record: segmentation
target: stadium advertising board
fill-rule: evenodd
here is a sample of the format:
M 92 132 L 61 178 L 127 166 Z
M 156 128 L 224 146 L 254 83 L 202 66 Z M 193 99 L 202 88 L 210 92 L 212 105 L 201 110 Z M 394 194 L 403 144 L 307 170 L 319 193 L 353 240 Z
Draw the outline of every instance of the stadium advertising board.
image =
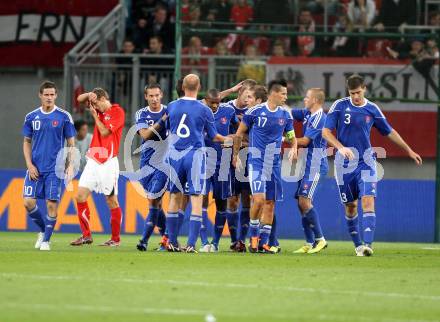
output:
M 407 241 L 432 242 L 434 234 L 434 206 L 435 182 L 419 180 L 385 180 L 378 182 L 379 193 L 376 206 L 378 215 L 376 235 L 378 240 L 387 241 Z M 17 170 L 0 170 L 0 231 L 35 231 L 36 227 L 27 216 L 23 203 L 22 194 L 25 171 Z M 322 213 L 321 223 L 326 232 L 326 238 L 346 240 L 348 236 L 346 232 L 343 206 L 338 202 L 339 198 L 337 187 L 333 178 L 325 178 L 320 188 L 316 193 L 314 204 Z M 141 234 L 148 207 L 148 202 L 135 186 L 139 183 L 132 183 L 122 175 L 119 180 L 119 200 L 123 214 L 122 233 L 133 234 Z M 303 234 L 294 196 L 297 184 L 293 182 L 283 182 L 284 200 L 276 203 L 277 229 L 279 238 L 292 238 L 303 239 Z M 58 211 L 58 217 L 55 232 L 63 232 L 80 233 L 74 196 L 77 190 L 78 180 L 73 180 L 73 191 L 64 191 L 61 198 Z M 88 200 L 89 207 L 91 212 L 91 228 L 94 233 L 109 233 L 111 229 L 109 211 L 103 195 L 93 194 Z M 215 202 L 210 198 L 208 213 L 211 225 L 214 221 L 215 213 Z M 168 205 L 168 195 L 165 193 L 163 205 Z M 185 222 L 181 234 L 186 234 L 188 228 Z M 39 200 L 39 207 L 44 210 L 45 204 Z M 208 226 L 208 231 L 212 232 L 212 226 Z M 187 217 L 191 213 L 187 208 Z
M 62 66 L 64 54 L 77 42 L 104 16 L 117 4 L 118 0 L 102 0 L 90 1 L 84 0 L 62 1 L 33 1 L 3 2 L 0 6 L 0 54 L 2 58 L 0 65 L 7 66 Z

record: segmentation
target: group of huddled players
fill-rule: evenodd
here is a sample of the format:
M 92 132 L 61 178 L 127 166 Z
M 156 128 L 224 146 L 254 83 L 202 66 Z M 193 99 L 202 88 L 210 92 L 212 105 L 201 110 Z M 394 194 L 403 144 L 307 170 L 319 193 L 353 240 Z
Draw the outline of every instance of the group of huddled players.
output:
M 328 172 L 327 143 L 338 150 L 335 156 L 335 175 L 345 212 L 348 232 L 354 242 L 356 256 L 372 256 L 376 218 L 374 205 L 377 192 L 377 179 L 375 155 L 370 142 L 370 131 L 373 126 L 404 150 L 418 164 L 422 163 L 421 159 L 389 124 L 377 105 L 365 98 L 366 85 L 360 75 L 352 75 L 347 80 L 348 97 L 335 101 L 326 115 L 323 109 L 325 95 L 322 89 L 312 88 L 307 91 L 304 100 L 305 109 L 286 109 L 287 92 L 286 83 L 276 80 L 264 87 L 251 80 L 246 80 L 228 90 L 209 89 L 202 101 L 197 99 L 200 88 L 198 75 L 190 74 L 179 81 L 176 88 L 179 98 L 166 106 L 162 104 L 163 91 L 158 84 L 145 86 L 144 95 L 148 105 L 137 112 L 135 119 L 136 132 L 142 138 L 140 168 L 136 173 L 149 201 L 149 209 L 141 238 L 136 246 L 139 251 L 145 251 L 156 226 L 162 237 L 159 250 L 174 252 L 217 252 L 226 221 L 230 234 L 232 251 L 275 254 L 281 251 L 276 235 L 275 202 L 284 199 L 281 173 L 282 155 L 282 142 L 288 148 L 284 151 L 290 162 L 297 158 L 302 166 L 295 196 L 300 212 L 306 243 L 293 253 L 318 253 L 327 247 L 317 211 L 312 202 L 321 180 Z M 65 141 L 70 149 L 75 135 L 71 115 L 55 106 L 56 86 L 46 81 L 39 89 L 42 106 L 27 115 L 23 127 L 25 160 L 28 168 L 23 193 L 28 214 L 41 230 L 35 246 L 41 250 L 50 250 L 49 242 L 56 220 L 56 207 L 61 193 L 62 177 L 70 179 L 73 172 L 73 154 L 69 149 L 61 168 L 55 158 Z M 95 123 L 93 138 L 87 156 L 87 163 L 79 181 L 79 187 L 76 194 L 78 214 L 82 235 L 71 243 L 72 247 L 93 243 L 87 199 L 91 191 L 104 194 L 110 209 L 112 237 L 101 246 L 119 246 L 122 214 L 117 198 L 117 185 L 119 173 L 118 154 L 125 118 L 123 110 L 119 105 L 110 103 L 107 91 L 96 87 L 92 92 L 81 94 L 77 100 L 87 105 Z M 211 190 L 216 210 L 212 241 L 208 240 L 208 195 Z M 188 238 L 185 247 L 177 239 L 184 220 L 184 212 L 191 206 Z M 35 203 L 38 198 L 47 200 L 48 213 L 45 221 Z M 296 137 L 293 126 L 294 120 L 303 124 L 303 137 Z M 170 195 L 166 215 L 162 208 L 162 197 L 167 190 Z M 223 99 L 233 92 L 239 92 L 236 99 L 223 103 Z M 358 198 L 362 207 L 362 232 L 360 228 L 358 214 Z M 201 246 L 197 251 L 196 244 L 200 236 Z M 245 246 L 249 234 L 249 245 Z

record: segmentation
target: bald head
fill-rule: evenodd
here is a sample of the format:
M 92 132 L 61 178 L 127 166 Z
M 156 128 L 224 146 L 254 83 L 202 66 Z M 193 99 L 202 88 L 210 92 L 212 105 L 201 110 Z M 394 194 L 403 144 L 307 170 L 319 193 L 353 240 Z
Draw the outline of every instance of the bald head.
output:
M 182 86 L 184 91 L 185 91 L 185 95 L 187 95 L 187 92 L 196 92 L 199 90 L 200 84 L 200 80 L 198 76 L 194 74 L 188 74 L 188 75 L 184 77 Z

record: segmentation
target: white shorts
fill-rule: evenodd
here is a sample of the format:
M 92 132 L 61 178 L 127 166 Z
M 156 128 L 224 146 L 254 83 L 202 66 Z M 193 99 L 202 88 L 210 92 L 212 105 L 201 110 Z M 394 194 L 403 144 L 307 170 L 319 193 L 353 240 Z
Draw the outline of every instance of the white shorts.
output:
M 84 187 L 92 191 L 103 194 L 108 196 L 113 194 L 118 195 L 119 162 L 117 157 L 113 157 L 113 158 L 106 161 L 105 163 L 101 164 L 97 162 L 93 159 L 88 158 L 86 165 L 82 174 L 79 181 L 79 186 Z

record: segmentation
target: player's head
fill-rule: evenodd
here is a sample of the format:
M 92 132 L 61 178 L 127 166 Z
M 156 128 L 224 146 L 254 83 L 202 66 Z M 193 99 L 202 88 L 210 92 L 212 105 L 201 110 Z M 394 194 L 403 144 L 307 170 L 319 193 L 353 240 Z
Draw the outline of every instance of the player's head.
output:
M 182 87 L 185 93 L 185 96 L 193 97 L 195 96 L 196 97 L 198 92 L 200 88 L 200 81 L 199 77 L 195 74 L 188 74 L 188 75 L 184 77 Z
M 348 92 L 352 102 L 355 105 L 360 106 L 364 104 L 366 87 L 364 80 L 360 75 L 354 74 L 349 77 L 348 78 L 346 83 Z
M 49 81 L 45 81 L 40 85 L 39 92 L 39 96 L 43 107 L 50 108 L 54 106 L 55 105 L 55 101 L 57 97 L 57 90 L 56 86 L 53 82 Z
M 268 100 L 269 100 L 274 104 L 278 106 L 284 106 L 287 100 L 287 83 L 283 80 L 272 80 L 268 85 Z
M 88 125 L 84 120 L 80 119 L 81 120 L 77 120 L 74 122 L 74 126 L 77 133 L 77 137 L 79 140 L 83 140 L 86 136 L 88 132 Z
M 161 105 L 161 101 L 163 97 L 163 93 L 159 84 L 151 84 L 144 87 L 144 95 L 145 99 L 147 102 L 149 107 L 155 110 L 160 109 Z
M 100 112 L 104 112 L 106 110 L 111 106 L 109 95 L 107 91 L 102 88 L 96 87 L 98 88 L 94 88 L 92 91 L 96 96 L 97 98 L 95 104 L 94 102 L 94 107 L 98 109 Z
M 205 99 L 206 103 L 211 109 L 214 113 L 217 111 L 221 101 L 220 93 L 218 89 L 209 89 L 206 94 Z
M 264 86 L 258 85 L 256 85 L 249 90 L 251 94 L 250 100 L 248 102 L 248 106 L 251 107 L 255 106 L 267 101 L 267 90 Z
M 325 99 L 325 95 L 324 91 L 320 88 L 309 88 L 311 89 L 307 90 L 306 95 L 304 98 L 304 104 L 305 106 L 308 110 L 321 107 L 324 103 Z
M 238 93 L 237 100 L 236 102 L 239 108 L 242 108 L 248 106 L 251 94 L 250 89 L 258 83 L 255 80 L 251 79 L 247 79 L 243 81 L 242 80 L 242 85 Z
M 178 81 L 177 79 L 176 86 L 176 88 L 175 89 L 179 98 L 184 96 L 185 94 L 183 90 L 183 79 L 185 78 L 181 77 Z

